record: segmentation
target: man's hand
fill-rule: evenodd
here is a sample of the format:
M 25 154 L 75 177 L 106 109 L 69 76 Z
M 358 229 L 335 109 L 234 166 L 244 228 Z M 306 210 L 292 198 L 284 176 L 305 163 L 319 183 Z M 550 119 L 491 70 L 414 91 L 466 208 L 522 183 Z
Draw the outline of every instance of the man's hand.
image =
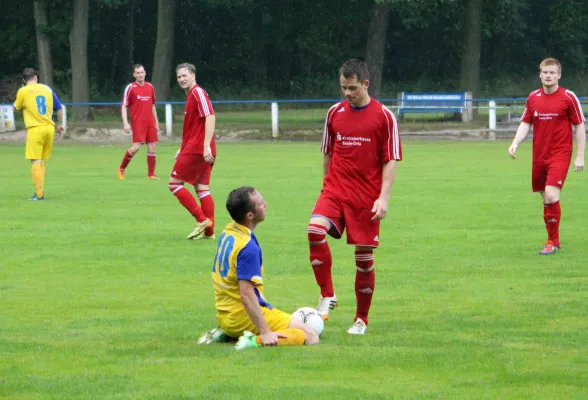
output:
M 204 145 L 204 150 L 203 155 L 204 159 L 207 163 L 211 164 L 213 163 L 215 158 L 214 157 L 212 154 L 212 153 L 210 145 Z
M 128 123 L 124 123 L 124 132 L 126 133 L 130 133 L 131 129 L 130 125 Z
M 64 130 L 63 125 L 58 123 L 56 126 L 56 132 L 61 136 L 63 134 Z
M 175 154 L 174 158 L 176 161 L 180 153 L 181 149 L 178 149 L 176 153 Z
M 580 156 L 577 156 L 575 159 L 574 164 L 574 168 L 575 172 L 579 172 L 583 170 L 584 168 L 584 158 Z
M 509 150 L 508 150 L 510 155 L 513 160 L 516 159 L 516 152 L 518 145 L 513 143 L 509 148 Z
M 287 338 L 285 337 L 287 336 L 270 331 L 269 332 L 261 334 L 262 345 L 265 346 L 277 346 L 278 344 L 278 338 Z
M 378 198 L 374 203 L 373 207 L 371 211 L 375 215 L 370 219 L 373 220 L 381 220 L 385 218 L 387 212 L 388 206 L 388 201 L 384 199 L 380 198 Z

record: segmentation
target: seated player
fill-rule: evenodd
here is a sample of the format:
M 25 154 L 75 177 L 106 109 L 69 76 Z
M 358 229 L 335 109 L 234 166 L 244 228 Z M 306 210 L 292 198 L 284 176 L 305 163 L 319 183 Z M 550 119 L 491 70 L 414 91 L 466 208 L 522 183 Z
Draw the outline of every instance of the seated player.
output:
M 219 327 L 205 334 L 200 338 L 199 344 L 225 341 L 229 338 L 239 338 L 235 346 L 237 350 L 262 346 L 317 344 L 320 339 L 312 328 L 288 314 L 275 308 L 263 297 L 263 278 L 262 251 L 253 232 L 256 226 L 265 219 L 267 205 L 260 193 L 251 187 L 240 187 L 229 194 L 226 205 L 227 209 L 234 221 L 226 226 L 220 237 L 213 266 L 212 277 L 215 293 L 215 302 Z

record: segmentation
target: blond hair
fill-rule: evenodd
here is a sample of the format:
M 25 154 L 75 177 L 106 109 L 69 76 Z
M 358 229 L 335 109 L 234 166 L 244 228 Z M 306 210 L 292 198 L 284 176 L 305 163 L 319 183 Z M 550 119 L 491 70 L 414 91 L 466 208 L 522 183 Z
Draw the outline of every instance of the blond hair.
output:
M 544 67 L 556 65 L 558 67 L 560 75 L 562 71 L 562 67 L 561 64 L 557 59 L 553 58 L 546 58 L 540 63 L 539 68 L 540 72 L 543 67 Z

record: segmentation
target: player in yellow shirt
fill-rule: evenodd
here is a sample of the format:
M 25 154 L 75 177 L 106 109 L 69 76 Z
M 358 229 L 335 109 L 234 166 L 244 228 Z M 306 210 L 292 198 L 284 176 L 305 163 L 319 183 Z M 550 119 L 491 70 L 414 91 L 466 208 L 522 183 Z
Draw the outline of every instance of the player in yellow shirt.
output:
M 31 160 L 31 169 L 33 182 L 35 186 L 35 193 L 30 200 L 44 200 L 44 188 L 45 168 L 44 161 L 50 158 L 52 150 L 54 134 L 57 130 L 60 135 L 63 131 L 63 106 L 54 92 L 48 86 L 38 83 L 38 74 L 33 68 L 25 68 L 22 75 L 25 85 L 18 92 L 13 106 L 17 110 L 23 110 L 24 121 L 27 131 L 25 158 Z M 57 128 L 52 118 L 54 111 L 57 111 L 58 121 Z
M 227 209 L 234 221 L 228 224 L 220 237 L 213 266 L 212 275 L 219 328 L 203 335 L 198 343 L 208 343 L 220 340 L 224 337 L 240 338 L 235 346 L 237 350 L 261 346 L 319 344 L 319 337 L 311 327 L 288 314 L 273 307 L 264 297 L 262 256 L 262 252 L 256 237 L 253 232 L 256 226 L 265 219 L 267 205 L 260 193 L 251 187 L 240 187 L 229 194 L 226 205 Z

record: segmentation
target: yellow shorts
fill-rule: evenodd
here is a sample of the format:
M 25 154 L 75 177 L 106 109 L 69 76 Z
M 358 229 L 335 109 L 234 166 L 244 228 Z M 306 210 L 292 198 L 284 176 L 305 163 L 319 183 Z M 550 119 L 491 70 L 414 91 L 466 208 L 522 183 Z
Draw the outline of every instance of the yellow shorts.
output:
M 48 125 L 44 126 L 40 126 L 29 128 L 27 131 L 25 159 L 42 159 L 46 160 L 50 158 L 52 151 L 53 142 L 55 131 L 55 127 L 52 125 Z
M 226 334 L 232 337 L 236 338 L 240 337 L 245 330 L 249 331 L 255 334 L 259 334 L 259 330 L 255 326 L 251 320 L 245 309 L 241 311 L 231 313 L 221 312 L 217 312 L 217 317 L 219 325 Z M 266 307 L 262 307 L 262 313 L 270 329 L 275 332 L 276 331 L 287 329 L 292 318 L 292 315 L 274 308 L 270 310 Z

